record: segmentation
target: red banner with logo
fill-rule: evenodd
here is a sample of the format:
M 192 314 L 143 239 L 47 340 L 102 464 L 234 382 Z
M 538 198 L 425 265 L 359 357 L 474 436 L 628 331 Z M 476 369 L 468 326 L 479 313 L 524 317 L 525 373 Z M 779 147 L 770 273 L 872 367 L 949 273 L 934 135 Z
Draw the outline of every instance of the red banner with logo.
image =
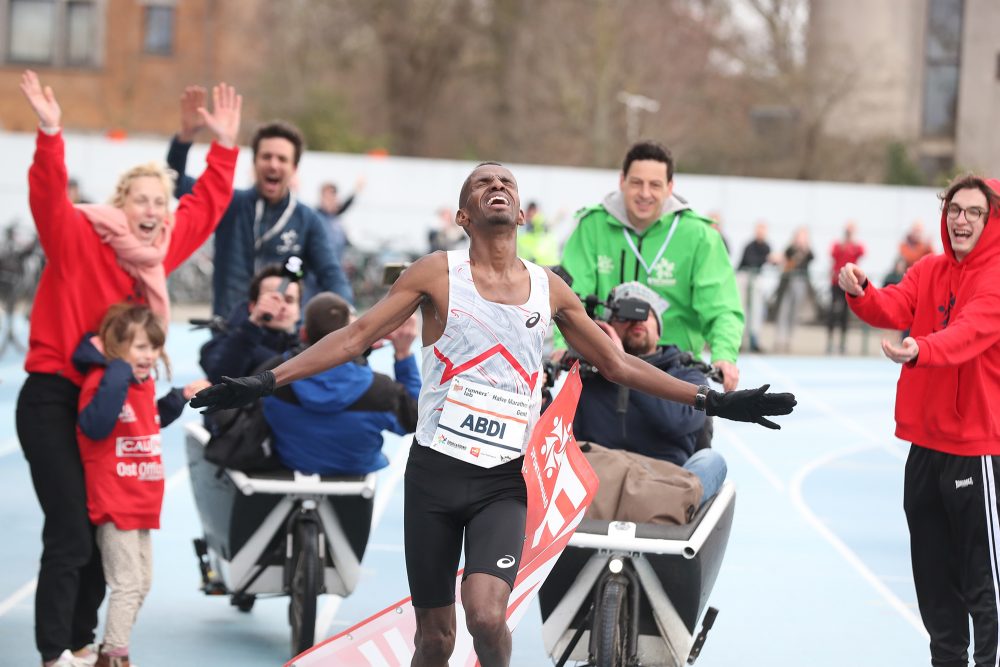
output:
M 522 469 L 527 488 L 526 536 L 521 562 L 507 609 L 507 624 L 512 631 L 522 617 L 595 496 L 598 485 L 597 477 L 578 447 L 572 433 L 572 424 L 582 387 L 578 365 L 569 371 L 561 389 L 532 432 Z M 416 624 L 413 607 L 408 597 L 287 662 L 286 667 L 409 667 L 413 653 Z M 457 625 L 456 648 L 449 663 L 450 667 L 470 667 L 477 664 L 471 637 L 467 632 L 460 594 L 462 575 L 459 571 L 456 582 L 456 607 Z

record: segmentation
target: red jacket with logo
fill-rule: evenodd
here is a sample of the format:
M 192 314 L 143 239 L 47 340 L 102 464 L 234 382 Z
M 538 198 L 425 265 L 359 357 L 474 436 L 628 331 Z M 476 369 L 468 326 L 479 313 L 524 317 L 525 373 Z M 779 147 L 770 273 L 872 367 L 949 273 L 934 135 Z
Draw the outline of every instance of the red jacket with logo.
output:
M 159 518 L 164 492 L 164 470 L 161 458 L 160 431 L 160 411 L 155 395 L 155 384 L 152 379 L 136 382 L 126 362 L 112 361 L 107 368 L 97 365 L 85 377 L 79 398 L 80 422 L 77 429 L 80 452 L 84 468 L 89 518 L 96 525 L 112 522 L 119 530 L 159 529 Z M 87 436 L 107 432 L 110 427 L 110 434 L 105 437 L 93 438 Z
M 84 378 L 70 362 L 71 356 L 84 332 L 95 331 L 110 305 L 125 301 L 145 302 L 145 296 L 138 292 L 134 279 L 121 268 L 110 245 L 102 243 L 90 222 L 72 204 L 66 195 L 67 175 L 64 159 L 64 145 L 61 133 L 51 136 L 39 131 L 33 163 L 29 171 L 29 200 L 39 239 L 46 256 L 46 266 L 42 273 L 32 309 L 28 352 L 24 369 L 30 373 L 60 374 L 79 386 Z M 163 269 L 169 274 L 203 244 L 216 228 L 232 197 L 232 184 L 238 151 L 213 143 L 207 157 L 208 167 L 195 186 L 192 194 L 182 197 L 174 214 L 175 222 Z
M 1000 211 L 992 210 L 976 247 L 960 262 L 954 257 L 943 212 L 940 220 L 944 254 L 926 256 L 907 271 L 901 283 L 880 289 L 869 283 L 861 297 L 848 297 L 849 306 L 862 320 L 876 327 L 902 330 L 908 328 L 919 347 L 918 359 L 903 366 L 897 385 L 895 414 L 897 437 L 924 447 L 962 456 L 1000 455 L 1000 309 Z M 1000 180 L 988 180 L 990 187 L 1000 194 Z

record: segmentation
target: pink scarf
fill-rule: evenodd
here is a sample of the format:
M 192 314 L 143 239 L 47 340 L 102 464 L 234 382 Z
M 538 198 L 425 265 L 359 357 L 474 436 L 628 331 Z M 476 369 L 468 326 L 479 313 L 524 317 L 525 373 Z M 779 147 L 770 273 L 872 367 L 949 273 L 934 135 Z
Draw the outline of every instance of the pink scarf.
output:
M 168 217 L 161 229 L 159 236 L 152 245 L 145 245 L 131 232 L 123 211 L 113 206 L 85 204 L 76 206 L 93 226 L 101 241 L 111 246 L 122 269 L 136 280 L 151 309 L 166 326 L 170 320 L 170 306 L 163 263 L 170 242 L 173 220 Z

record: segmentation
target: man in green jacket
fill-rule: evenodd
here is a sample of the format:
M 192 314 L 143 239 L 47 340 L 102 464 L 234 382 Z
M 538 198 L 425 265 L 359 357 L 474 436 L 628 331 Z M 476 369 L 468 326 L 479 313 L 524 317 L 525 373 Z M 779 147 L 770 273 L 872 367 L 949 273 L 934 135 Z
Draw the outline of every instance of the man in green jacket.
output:
M 644 141 L 632 146 L 624 159 L 619 190 L 608 195 L 602 203 L 580 211 L 577 226 L 563 249 L 562 266 L 573 279 L 572 288 L 580 296 L 595 295 L 603 301 L 614 286 L 631 281 L 643 282 L 665 298 L 669 305 L 663 316 L 661 345 L 671 344 L 700 356 L 706 344 L 711 351 L 712 363 L 723 372 L 725 390 L 733 390 L 738 384 L 739 374 L 736 362 L 744 326 L 744 318 L 734 273 L 721 237 L 711 225 L 712 221 L 692 211 L 684 200 L 673 194 L 673 158 L 666 148 L 656 142 Z M 557 350 L 566 346 L 558 335 L 555 341 Z

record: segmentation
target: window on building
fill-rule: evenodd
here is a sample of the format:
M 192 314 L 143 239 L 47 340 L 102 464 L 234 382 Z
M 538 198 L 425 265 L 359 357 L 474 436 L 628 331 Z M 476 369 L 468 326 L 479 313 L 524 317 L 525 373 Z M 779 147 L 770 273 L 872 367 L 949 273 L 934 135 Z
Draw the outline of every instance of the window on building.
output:
M 102 0 L 0 0 L 0 58 L 4 63 L 49 66 L 94 66 L 100 63 L 101 50 L 99 39 L 100 21 L 104 4 Z
M 151 4 L 145 7 L 144 18 L 144 53 L 158 55 L 171 55 L 173 51 L 174 27 L 174 6 L 166 4 Z
M 34 0 L 11 0 L 8 14 L 8 28 L 7 33 L 9 37 L 7 53 L 9 61 L 31 63 L 47 63 L 52 61 L 54 48 L 54 37 L 55 9 L 54 2 Z
M 929 0 L 925 53 L 923 108 L 923 136 L 937 138 L 955 136 L 961 59 L 961 46 L 964 0 Z

